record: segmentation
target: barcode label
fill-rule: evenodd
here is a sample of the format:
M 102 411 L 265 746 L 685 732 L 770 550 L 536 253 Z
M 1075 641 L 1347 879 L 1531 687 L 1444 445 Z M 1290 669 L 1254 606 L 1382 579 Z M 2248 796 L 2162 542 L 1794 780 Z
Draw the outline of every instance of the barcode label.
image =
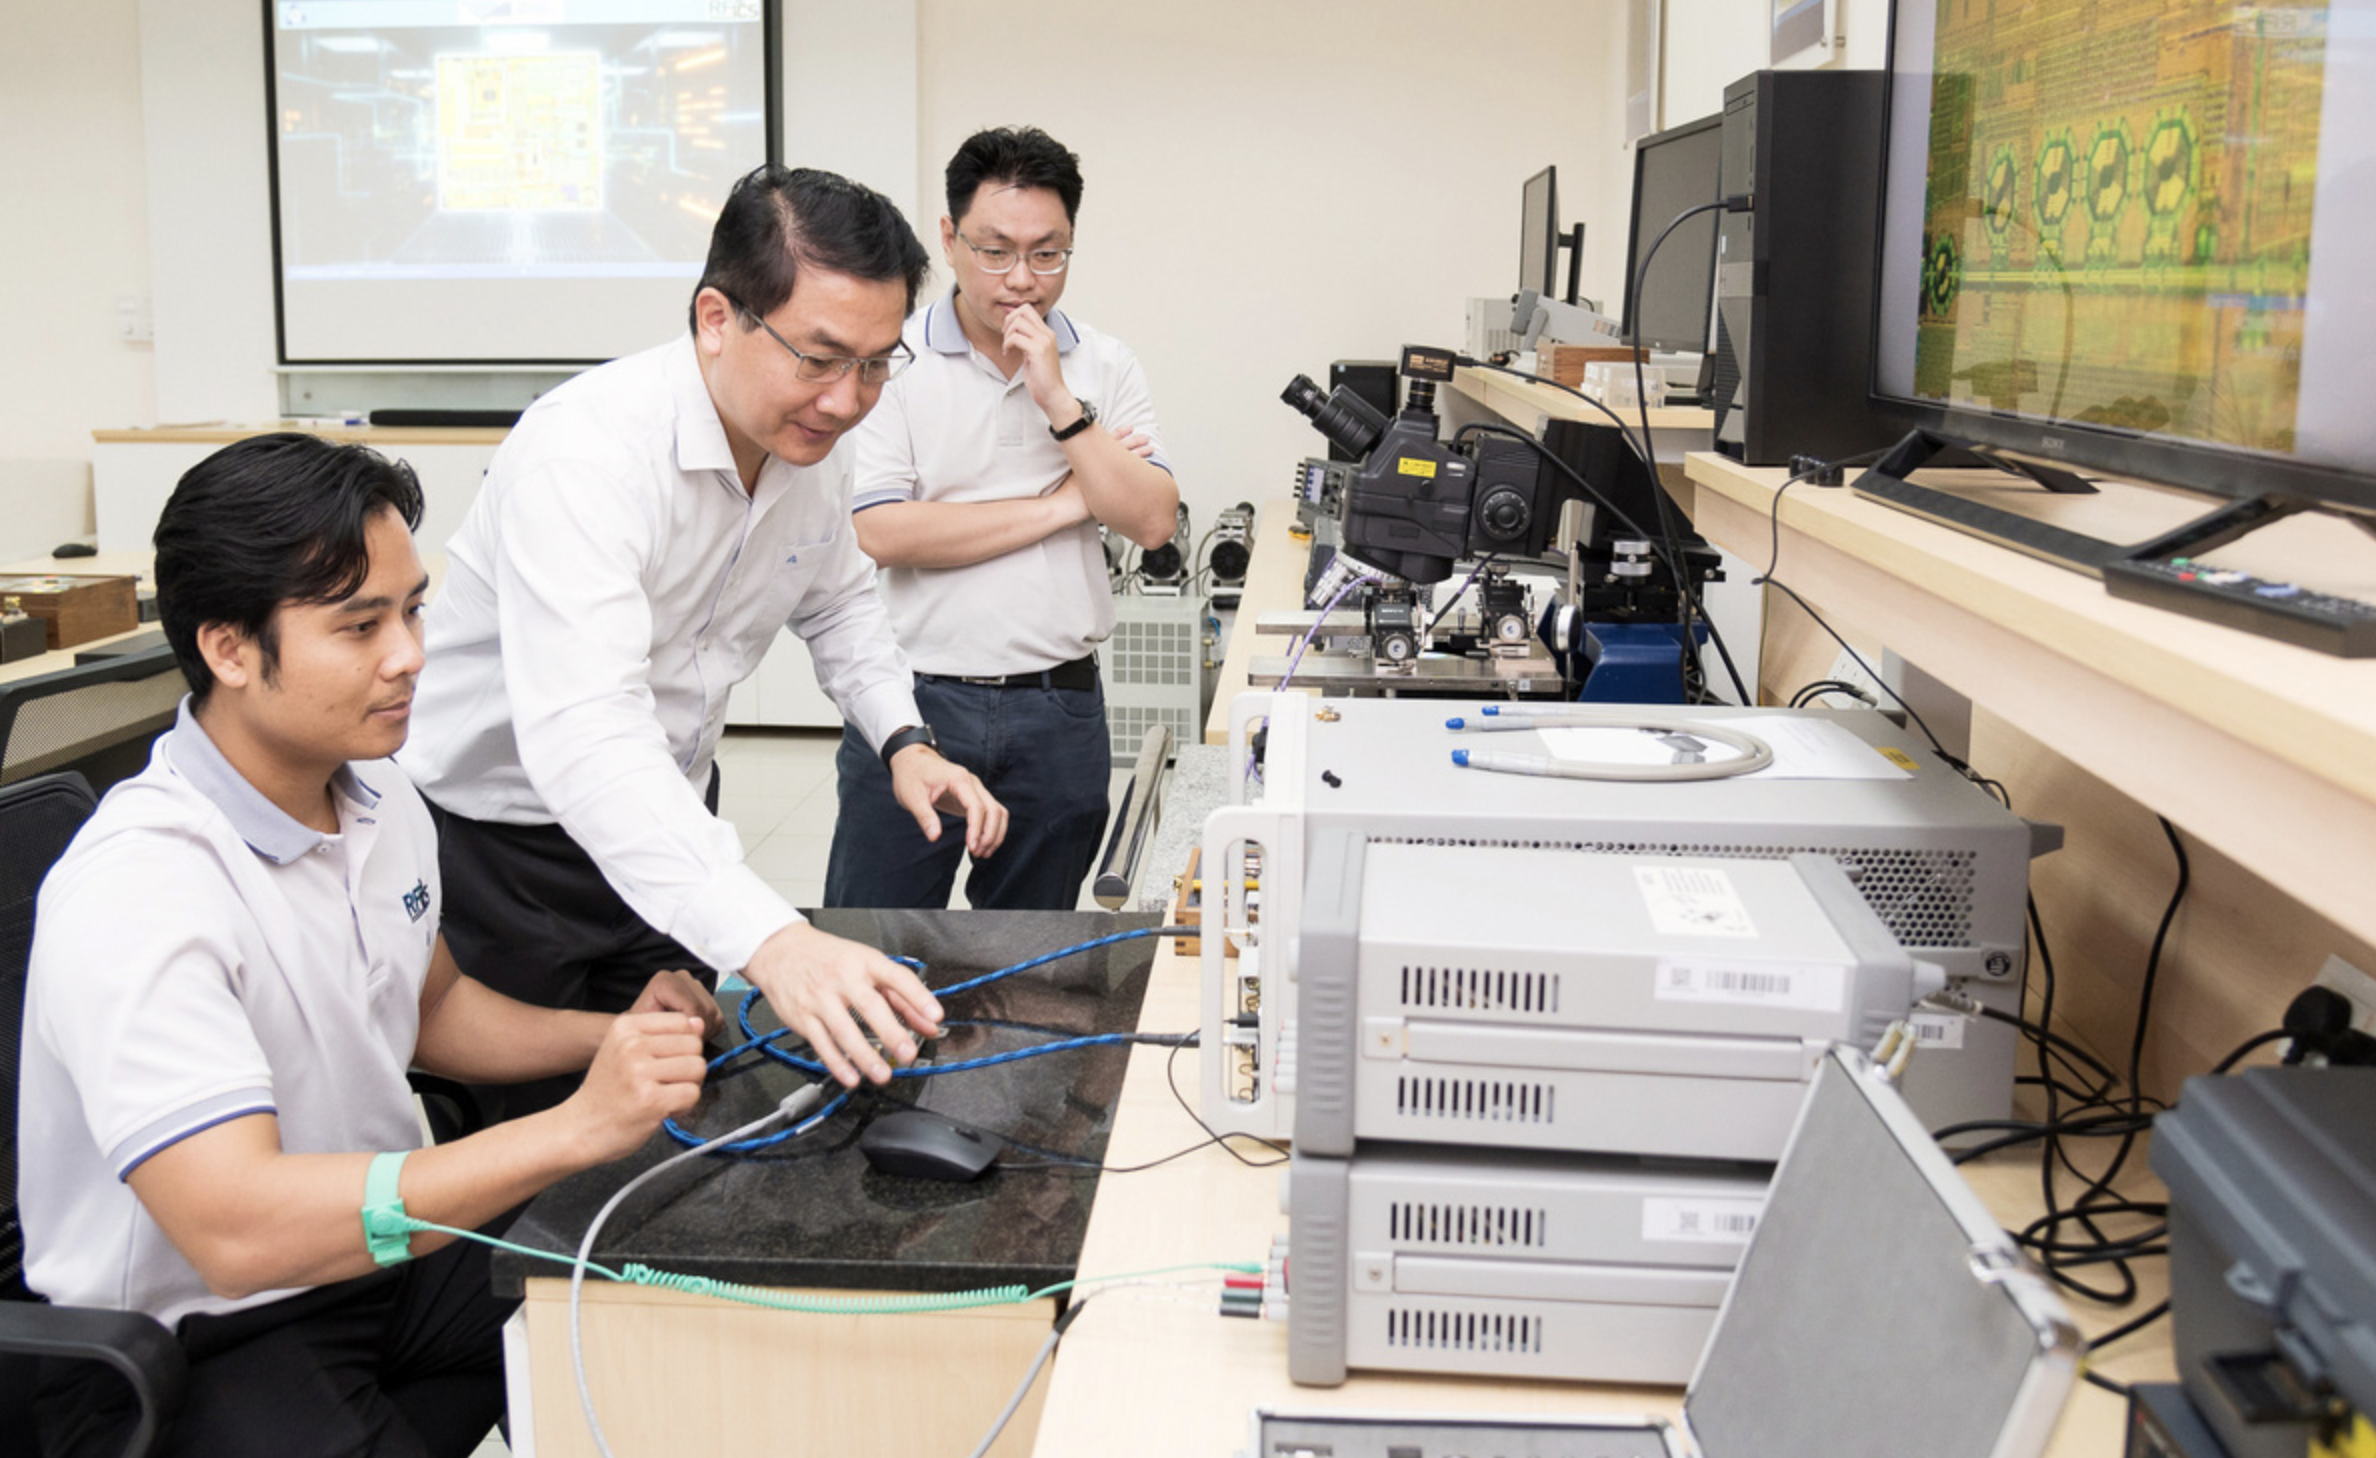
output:
M 1963 1048 L 1967 1020 L 1958 1013 L 1917 1013 L 1905 1019 L 1915 1038 L 1918 1047 L 1954 1050 Z
M 1747 1244 L 1755 1230 L 1762 1208 L 1762 1200 L 1748 1199 L 1652 1197 L 1644 1201 L 1642 1235 L 1646 1241 Z
M 1658 1000 L 1733 1004 L 1836 1013 L 1842 1006 L 1846 971 L 1837 965 L 1805 964 L 1775 965 L 1697 961 L 1664 963 L 1657 969 L 1654 994 Z
M 1636 866 L 1635 875 L 1654 928 L 1663 935 L 1754 939 L 1758 932 L 1730 875 L 1721 868 L 1699 866 L 1677 867 Z

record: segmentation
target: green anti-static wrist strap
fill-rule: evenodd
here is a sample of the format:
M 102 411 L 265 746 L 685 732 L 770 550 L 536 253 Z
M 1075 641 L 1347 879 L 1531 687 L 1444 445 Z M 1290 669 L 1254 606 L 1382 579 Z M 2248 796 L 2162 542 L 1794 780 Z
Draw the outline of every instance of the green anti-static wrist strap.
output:
M 411 1231 L 405 1224 L 407 1214 L 399 1193 L 400 1170 L 410 1151 L 397 1151 L 377 1154 L 369 1165 L 361 1217 L 367 1248 L 377 1264 L 383 1267 L 411 1259 Z

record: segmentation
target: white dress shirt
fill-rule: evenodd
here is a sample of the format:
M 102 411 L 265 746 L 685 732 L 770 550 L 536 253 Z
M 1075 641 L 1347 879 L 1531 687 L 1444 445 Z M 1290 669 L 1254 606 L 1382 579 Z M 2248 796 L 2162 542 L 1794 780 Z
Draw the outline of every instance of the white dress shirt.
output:
M 903 334 L 917 362 L 887 384 L 875 410 L 853 432 L 856 464 L 853 510 L 901 501 L 960 502 L 1008 500 L 1046 495 L 1064 481 L 1072 469 L 1019 369 L 1011 379 L 970 344 L 958 322 L 954 289 L 911 317 Z M 887 568 L 881 582 L 900 640 L 919 672 L 958 676 L 1035 672 L 1083 657 L 1112 632 L 1115 615 L 1098 523 L 1092 518 L 986 561 L 955 568 Z M 1143 372 L 1129 348 L 1057 310 L 1048 315 L 1069 389 L 1098 409 L 1097 429 L 1136 430 L 1153 442 L 1152 463 L 1170 472 Z
M 847 450 L 805 469 L 771 458 L 746 494 L 689 337 L 593 370 L 550 392 L 525 413 L 496 454 L 468 517 L 448 546 L 448 571 L 427 615 L 426 656 L 402 763 L 426 796 L 449 812 L 481 821 L 561 825 L 638 915 L 723 973 L 738 972 L 767 937 L 799 916 L 745 864 L 736 831 L 702 806 L 730 688 L 751 674 L 786 624 L 807 642 L 821 686 L 870 744 L 920 720 L 909 665 L 900 652 L 849 518 Z
M 57 1303 L 146 1312 L 169 1326 L 185 1313 L 229 1311 L 290 1295 L 270 1290 L 236 1300 L 214 1296 L 125 1182 L 139 1164 L 186 1138 L 234 1118 L 272 1112 L 286 1153 L 381 1152 L 415 1148 L 421 1141 L 406 1072 L 417 1046 L 419 1001 L 438 931 L 442 892 L 430 816 L 404 775 L 387 762 L 347 766 L 331 784 L 341 831 L 328 837 L 289 818 L 236 772 L 190 715 L 186 701 L 175 727 L 157 741 L 147 770 L 114 788 L 41 887 L 26 995 L 18 1120 L 19 1192 L 28 1284 Z

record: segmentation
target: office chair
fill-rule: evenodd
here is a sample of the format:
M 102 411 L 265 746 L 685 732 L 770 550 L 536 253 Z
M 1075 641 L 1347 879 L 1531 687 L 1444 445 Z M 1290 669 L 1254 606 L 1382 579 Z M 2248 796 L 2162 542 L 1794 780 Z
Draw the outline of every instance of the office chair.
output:
M 0 1431 L 36 1437 L 30 1403 L 39 1357 L 102 1361 L 123 1377 L 138 1401 L 139 1417 L 123 1452 L 130 1458 L 154 1453 L 183 1398 L 187 1361 L 170 1331 L 141 1313 L 49 1306 L 32 1297 L 23 1283 L 23 1242 L 16 1201 L 16 1121 L 23 1007 L 36 897 L 41 882 L 96 807 L 90 788 L 79 774 L 61 772 L 0 788 Z
M 145 767 L 150 742 L 171 723 L 186 685 L 169 645 L 162 645 L 0 685 L 0 785 L 12 784 L 39 774 L 68 770 L 79 771 L 98 792 Z

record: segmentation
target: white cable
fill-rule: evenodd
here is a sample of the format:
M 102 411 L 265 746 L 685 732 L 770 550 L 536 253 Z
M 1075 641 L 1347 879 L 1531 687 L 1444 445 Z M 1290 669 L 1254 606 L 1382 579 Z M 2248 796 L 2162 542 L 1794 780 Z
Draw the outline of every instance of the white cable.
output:
M 749 1137 L 781 1119 L 798 1119 L 824 1097 L 823 1084 L 809 1084 L 782 1100 L 776 1108 L 740 1128 L 683 1151 L 640 1173 L 615 1192 L 592 1219 L 580 1244 L 571 1275 L 569 1305 L 571 1355 L 582 1411 L 597 1450 L 606 1458 L 614 1458 L 596 1414 L 584 1363 L 581 1320 L 581 1287 L 599 1232 L 612 1213 L 639 1187 L 670 1168 L 723 1146 Z
M 984 1458 L 1027 1396 L 1039 1374 L 1052 1355 L 1069 1325 L 1092 1298 L 1138 1288 L 1156 1288 L 1168 1291 L 1210 1286 L 1209 1277 L 1199 1280 L 1166 1283 L 1141 1279 L 1121 1280 L 1089 1290 L 1076 1290 L 1076 1297 L 1068 1311 L 1052 1325 L 1050 1333 L 1039 1349 L 1028 1371 L 988 1433 L 968 1458 Z
M 1652 714 L 1634 710 L 1607 712 L 1573 709 L 1559 713 L 1538 713 L 1471 722 L 1458 718 L 1446 721 L 1449 728 L 1479 733 L 1565 727 L 1615 728 L 1686 734 L 1729 746 L 1738 752 L 1735 758 L 1713 762 L 1651 765 L 1569 760 L 1547 756 L 1458 749 L 1451 752 L 1455 766 L 1504 773 L 1597 780 L 1664 782 L 1701 781 L 1752 774 L 1774 763 L 1772 747 L 1755 735 L 1689 716 Z
M 1052 1326 L 1020 1383 L 982 1441 L 972 1451 L 970 1458 L 984 1458 L 1023 1402 L 1063 1336 L 1065 1325 L 1064 1318 L 1059 1318 Z M 1077 1297 L 1067 1317 L 1081 1309 L 1095 1292 Z

